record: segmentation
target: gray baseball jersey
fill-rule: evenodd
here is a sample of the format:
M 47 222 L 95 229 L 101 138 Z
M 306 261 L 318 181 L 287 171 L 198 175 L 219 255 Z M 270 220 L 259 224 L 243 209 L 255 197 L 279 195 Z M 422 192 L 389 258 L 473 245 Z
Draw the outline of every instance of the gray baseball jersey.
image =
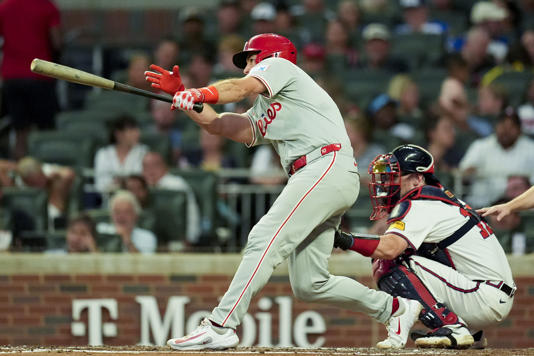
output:
M 289 165 L 301 156 L 309 153 L 312 149 L 334 143 L 340 143 L 345 154 L 352 155 L 352 148 L 344 125 L 342 116 L 332 98 L 301 69 L 289 61 L 281 58 L 268 58 L 253 67 L 248 75 L 257 78 L 264 84 L 268 91 L 268 95 L 258 95 L 254 105 L 247 113 L 253 127 L 254 135 L 252 146 L 271 142 L 279 155 L 282 165 L 287 173 Z
M 267 95 L 259 95 L 248 114 L 254 133 L 253 145 L 264 143 L 272 143 L 280 156 L 283 167 L 288 172 L 293 161 L 303 155 L 319 150 L 326 145 L 340 144 L 342 149 L 319 155 L 289 177 L 288 183 L 269 210 L 251 230 L 241 263 L 228 290 L 209 318 L 221 325 L 234 328 L 239 325 L 249 306 L 251 299 L 268 281 L 274 269 L 283 261 L 289 258 L 289 272 L 291 285 L 296 296 L 303 300 L 326 303 L 366 313 L 384 323 L 391 315 L 392 297 L 386 293 L 370 289 L 351 279 L 332 275 L 328 271 L 328 259 L 332 250 L 335 230 L 339 225 L 343 213 L 355 203 L 359 190 L 359 176 L 342 118 L 333 100 L 302 70 L 287 60 L 280 58 L 269 58 L 256 65 L 249 74 L 262 81 L 268 91 Z

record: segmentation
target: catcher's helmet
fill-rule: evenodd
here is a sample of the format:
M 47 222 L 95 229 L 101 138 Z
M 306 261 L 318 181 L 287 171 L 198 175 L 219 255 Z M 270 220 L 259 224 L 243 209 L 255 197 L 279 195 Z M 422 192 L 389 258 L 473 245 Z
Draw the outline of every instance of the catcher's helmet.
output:
M 442 187 L 439 181 L 434 175 L 434 160 L 431 154 L 426 150 L 419 146 L 411 144 L 406 144 L 396 147 L 391 153 L 378 155 L 369 166 L 369 173 L 371 176 L 371 181 L 369 184 L 370 195 L 373 206 L 373 213 L 369 219 L 376 220 L 386 216 L 389 214 L 400 198 L 401 177 L 406 174 L 415 173 L 423 174 L 426 184 Z
M 236 53 L 233 57 L 233 62 L 238 68 L 245 69 L 247 57 L 251 54 L 257 54 L 256 63 L 258 63 L 264 59 L 271 57 L 280 57 L 288 60 L 295 64 L 297 60 L 297 51 L 295 46 L 290 40 L 283 36 L 272 33 L 268 33 L 264 34 L 260 34 L 252 37 L 245 44 L 243 51 Z

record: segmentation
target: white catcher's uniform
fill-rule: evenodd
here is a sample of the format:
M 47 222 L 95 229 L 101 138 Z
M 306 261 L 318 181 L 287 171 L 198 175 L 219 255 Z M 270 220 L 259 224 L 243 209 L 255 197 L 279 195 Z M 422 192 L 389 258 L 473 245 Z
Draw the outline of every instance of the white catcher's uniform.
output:
M 491 229 L 484 221 L 473 227 L 464 235 L 446 248 L 453 268 L 421 256 L 413 256 L 409 258 L 409 265 L 437 300 L 445 304 L 472 330 L 477 330 L 497 323 L 505 318 L 511 310 L 514 299 L 498 288 L 505 284 L 515 289 L 515 286 L 510 267 L 503 249 Z M 422 243 L 438 243 L 451 235 L 469 219 L 464 211 L 463 215 L 460 207 L 448 204 L 438 200 L 411 200 L 407 211 L 392 211 L 392 216 L 399 216 L 397 220 L 391 223 L 386 232 L 403 237 L 414 250 L 418 249 Z
M 239 325 L 250 304 L 251 299 L 268 281 L 275 267 L 289 257 L 289 272 L 291 285 L 296 296 L 307 301 L 323 302 L 368 314 L 384 323 L 391 315 L 392 297 L 386 293 L 370 289 L 349 278 L 330 275 L 327 269 L 329 256 L 332 250 L 335 230 L 339 225 L 342 214 L 355 203 L 359 190 L 359 177 L 351 146 L 339 110 L 329 95 L 302 70 L 291 62 L 281 58 L 268 58 L 257 64 L 248 75 L 259 79 L 268 90 L 267 94 L 258 96 L 252 108 L 247 112 L 254 135 L 253 145 L 272 143 L 279 156 L 286 173 L 292 173 L 287 184 L 271 208 L 251 230 L 241 263 L 228 290 L 209 318 L 222 326 L 234 328 Z M 291 165 L 299 158 L 301 168 L 294 172 Z

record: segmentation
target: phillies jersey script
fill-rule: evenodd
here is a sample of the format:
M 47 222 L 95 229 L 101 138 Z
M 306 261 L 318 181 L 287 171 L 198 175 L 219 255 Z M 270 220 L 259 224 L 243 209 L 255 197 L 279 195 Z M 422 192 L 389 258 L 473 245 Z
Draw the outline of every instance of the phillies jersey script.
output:
M 253 127 L 254 138 L 251 146 L 267 143 L 272 143 L 280 158 L 282 166 L 287 172 L 290 164 L 302 155 L 309 153 L 312 149 L 334 143 L 340 143 L 345 154 L 352 156 L 352 148 L 338 108 L 330 96 L 301 69 L 286 59 L 280 58 L 269 58 L 262 61 L 252 68 L 248 75 L 257 78 L 264 84 L 268 91 L 265 95 L 258 95 L 253 107 L 246 111 Z

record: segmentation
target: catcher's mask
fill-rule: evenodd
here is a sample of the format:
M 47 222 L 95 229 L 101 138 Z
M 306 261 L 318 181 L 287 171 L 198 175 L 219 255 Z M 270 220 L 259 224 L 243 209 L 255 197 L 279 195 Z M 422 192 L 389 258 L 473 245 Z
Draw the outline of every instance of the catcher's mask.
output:
M 373 212 L 370 218 L 372 220 L 377 220 L 387 216 L 396 204 L 400 198 L 401 182 L 401 176 L 413 173 L 418 173 L 423 175 L 425 180 L 425 184 L 442 187 L 439 181 L 434 175 L 434 160 L 430 152 L 419 146 L 411 144 L 406 144 L 396 147 L 391 153 L 379 155 L 372 161 L 369 167 L 369 173 L 372 179 L 369 185 L 370 195 L 373 206 Z
M 369 166 L 369 173 L 371 176 L 371 181 L 369 185 L 370 196 L 373 208 L 373 211 L 370 217 L 371 220 L 378 220 L 385 217 L 389 214 L 400 198 L 400 192 L 401 172 L 399 163 L 396 157 L 392 154 L 381 154 L 374 159 Z

